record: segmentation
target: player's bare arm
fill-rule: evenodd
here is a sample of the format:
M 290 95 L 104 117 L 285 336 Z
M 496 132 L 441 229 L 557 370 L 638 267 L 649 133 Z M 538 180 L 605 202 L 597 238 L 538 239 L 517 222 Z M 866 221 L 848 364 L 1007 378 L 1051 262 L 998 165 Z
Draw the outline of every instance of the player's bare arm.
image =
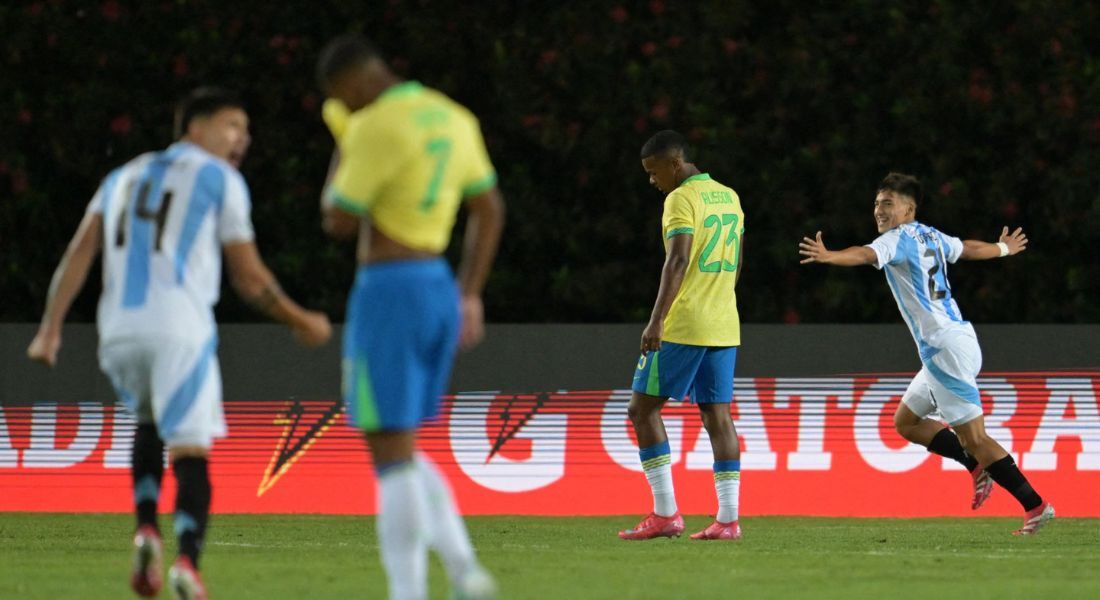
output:
M 658 293 L 650 319 L 641 337 L 641 352 L 660 350 L 664 320 L 681 288 L 687 267 L 690 261 L 690 254 L 694 237 L 690 234 L 673 235 L 669 240 L 669 245 L 662 271 Z
M 84 285 L 91 265 L 100 252 L 103 232 L 102 216 L 96 213 L 87 213 L 70 242 L 66 251 L 53 275 L 48 294 L 46 306 L 37 333 L 27 349 L 27 354 L 29 358 L 52 367 L 56 364 L 57 355 L 61 345 L 61 327 L 73 301 Z
M 841 250 L 833 251 L 826 248 L 822 238 L 822 232 L 818 231 L 815 238 L 804 237 L 799 244 L 799 254 L 804 257 L 799 264 L 818 263 L 845 266 L 873 265 L 877 259 L 875 253 L 871 248 L 864 246 L 854 246 Z
M 505 216 L 505 206 L 498 188 L 494 187 L 485 192 L 468 198 L 464 204 L 469 212 L 464 239 L 463 255 L 458 268 L 457 277 L 461 295 L 461 306 L 462 322 L 459 340 L 460 347 L 466 349 L 478 343 L 484 336 L 484 319 L 481 295 L 498 247 Z
M 322 209 L 322 229 L 329 237 L 340 240 L 354 239 L 359 232 L 360 220 L 357 216 L 333 205 L 328 205 Z
M 358 216 L 339 208 L 330 201 L 329 188 L 340 163 L 340 151 L 337 147 L 333 152 L 321 199 L 322 229 L 329 237 L 342 240 L 354 238 L 359 233 L 360 221 Z
M 735 290 L 736 288 L 743 270 L 743 261 L 739 260 L 737 270 L 735 274 L 734 285 Z M 738 239 L 737 257 L 743 257 L 743 245 L 744 235 L 740 235 Z
M 1014 255 L 1026 250 L 1028 240 L 1021 227 L 1017 227 L 1010 235 L 1009 228 L 1005 225 L 997 242 L 993 243 L 976 240 L 964 240 L 962 252 L 960 258 L 964 260 L 984 260 Z
M 223 248 L 226 258 L 231 282 L 238 294 L 256 310 L 290 327 L 298 341 L 311 348 L 323 345 L 331 335 L 331 325 L 326 315 L 319 312 L 304 309 L 285 294 L 276 279 L 263 262 L 253 241 L 227 244 Z

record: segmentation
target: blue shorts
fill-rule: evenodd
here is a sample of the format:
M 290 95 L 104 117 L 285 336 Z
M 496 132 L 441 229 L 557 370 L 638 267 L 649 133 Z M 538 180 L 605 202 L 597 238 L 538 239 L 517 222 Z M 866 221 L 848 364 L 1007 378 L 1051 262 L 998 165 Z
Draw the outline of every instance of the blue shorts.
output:
M 737 347 L 711 347 L 662 342 L 660 350 L 648 352 L 640 357 L 634 374 L 632 390 L 646 395 L 681 400 L 690 393 L 692 402 L 699 404 L 706 403 L 728 403 L 732 401 Z
M 460 322 L 458 288 L 448 264 L 440 259 L 385 262 L 360 266 L 349 299 L 343 342 L 343 396 L 351 424 L 366 431 L 404 431 L 416 429 L 422 422 L 438 414 L 440 397 L 446 390 L 457 344 Z

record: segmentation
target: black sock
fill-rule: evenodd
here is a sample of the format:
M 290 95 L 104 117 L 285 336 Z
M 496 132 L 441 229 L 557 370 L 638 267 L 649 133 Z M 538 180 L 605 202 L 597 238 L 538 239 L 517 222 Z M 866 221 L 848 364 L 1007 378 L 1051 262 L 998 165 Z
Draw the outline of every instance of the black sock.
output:
M 995 482 L 1010 493 L 1018 500 L 1025 511 L 1031 511 L 1042 504 L 1042 499 L 1032 487 L 1015 463 L 1013 458 L 1009 455 L 985 467 L 987 471 Z
M 154 424 L 139 424 L 135 430 L 131 460 L 131 468 L 137 526 L 150 525 L 157 529 L 157 508 L 164 467 L 164 445 Z
M 189 557 L 197 570 L 209 513 L 212 492 L 208 472 L 208 462 L 206 458 L 194 457 L 182 457 L 173 462 L 173 466 L 178 486 L 175 519 L 175 531 L 179 541 L 179 554 Z
M 933 438 L 927 447 L 928 451 L 954 460 L 966 467 L 968 471 L 972 471 L 979 464 L 962 446 L 956 434 L 948 428 L 943 428 Z

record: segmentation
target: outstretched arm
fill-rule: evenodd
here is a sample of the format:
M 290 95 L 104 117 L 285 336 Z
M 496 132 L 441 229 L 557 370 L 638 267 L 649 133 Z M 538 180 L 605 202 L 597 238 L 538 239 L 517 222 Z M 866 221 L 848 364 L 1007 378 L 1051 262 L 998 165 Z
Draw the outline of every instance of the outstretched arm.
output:
M 658 294 L 648 323 L 642 334 L 641 347 L 642 352 L 660 350 L 664 320 L 681 288 L 687 267 L 690 261 L 690 253 L 694 236 L 690 234 L 680 234 L 669 238 L 669 245 L 664 265 L 662 271 Z
M 1009 228 L 1004 226 L 998 242 L 992 243 L 975 240 L 964 240 L 962 252 L 960 258 L 966 260 L 984 260 L 1018 254 L 1026 249 L 1028 240 L 1020 227 L 1009 235 Z
M 87 212 L 53 275 L 50 286 L 46 305 L 37 334 L 27 349 L 27 354 L 30 359 L 43 363 L 51 367 L 55 365 L 61 344 L 61 326 L 72 303 L 82 288 L 92 263 L 100 251 L 102 238 L 102 216 L 94 212 Z
M 815 263 L 830 264 L 840 266 L 874 265 L 877 259 L 875 252 L 867 246 L 853 246 L 842 250 L 834 251 L 828 250 L 825 246 L 822 239 L 822 233 L 818 231 L 814 240 L 805 236 L 799 246 L 799 253 L 806 258 L 801 259 L 800 264 Z

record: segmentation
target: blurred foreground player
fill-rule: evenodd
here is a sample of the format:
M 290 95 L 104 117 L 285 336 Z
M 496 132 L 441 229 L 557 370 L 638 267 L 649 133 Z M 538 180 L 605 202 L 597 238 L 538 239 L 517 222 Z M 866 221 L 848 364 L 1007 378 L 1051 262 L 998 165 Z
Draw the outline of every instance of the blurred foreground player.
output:
M 250 215 L 249 189 L 238 169 L 250 143 L 247 112 L 234 94 L 215 88 L 198 88 L 182 101 L 175 116 L 178 141 L 162 151 L 143 154 L 111 172 L 95 194 L 53 277 L 41 325 L 27 352 L 30 358 L 54 366 L 60 348 L 62 323 L 96 256 L 103 252 L 103 290 L 98 304 L 99 361 L 125 408 L 137 416 L 132 458 L 132 478 L 137 524 L 135 557 L 131 585 L 140 596 L 155 596 L 162 586 L 161 563 L 162 543 L 156 518 L 166 445 L 178 486 L 174 523 L 180 554 L 169 572 L 171 592 L 178 598 L 206 598 L 198 567 L 212 497 L 207 458 L 214 439 L 226 435 L 213 308 L 220 292 L 222 253 L 226 260 L 232 284 L 240 296 L 264 314 L 289 325 L 298 340 L 308 346 L 319 346 L 329 339 L 332 330 L 326 315 L 303 309 L 284 294 L 257 251 Z
M 438 413 L 440 396 L 446 391 L 456 347 L 474 346 L 483 336 L 483 306 L 481 296 L 502 231 L 504 208 L 476 117 L 441 93 L 395 76 L 374 48 L 361 37 L 349 35 L 331 41 L 317 63 L 319 83 L 328 97 L 324 113 L 338 146 L 322 203 L 325 231 L 336 238 L 358 238 L 358 271 L 349 297 L 343 345 L 343 392 L 351 423 L 363 430 L 374 461 L 378 483 L 377 531 L 391 599 L 418 599 L 427 597 L 427 551 L 429 546 L 440 554 L 456 597 L 483 598 L 495 595 L 495 582 L 479 564 L 446 480 L 426 456 L 415 451 L 418 428 Z M 442 254 L 446 250 L 460 205 L 468 211 L 463 253 L 456 280 Z

